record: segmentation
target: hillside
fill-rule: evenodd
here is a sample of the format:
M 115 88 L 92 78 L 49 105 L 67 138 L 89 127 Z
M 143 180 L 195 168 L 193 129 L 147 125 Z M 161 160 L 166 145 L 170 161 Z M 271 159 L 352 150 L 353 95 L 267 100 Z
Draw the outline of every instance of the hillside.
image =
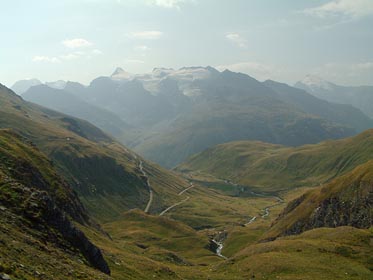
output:
M 326 101 L 322 99 L 322 100 L 300 89 L 276 82 L 268 80 L 263 83 L 278 93 L 282 100 L 299 108 L 306 113 L 319 116 L 326 119 L 355 128 L 359 133 L 366 129 L 373 127 L 373 120 L 356 108 L 351 105 L 339 104 L 341 102 L 337 102 L 330 100 Z
M 258 243 L 247 247 L 238 253 L 227 262 L 219 266 L 217 270 L 227 277 L 228 277 L 239 271 L 241 276 L 246 279 L 302 279 L 306 280 L 323 279 L 353 279 L 360 280 L 371 279 L 373 270 L 371 254 L 371 248 L 370 241 L 373 236 L 372 230 L 365 230 L 348 227 L 333 228 L 321 228 L 307 231 L 299 235 L 283 237 L 271 242 Z
M 313 145 L 307 145 L 294 148 L 259 142 L 244 141 L 221 144 L 191 157 L 184 163 L 177 167 L 178 171 L 194 173 L 199 172 L 210 174 L 219 178 L 229 179 L 242 185 L 254 187 L 262 191 L 276 191 L 303 186 L 317 186 L 354 169 L 355 167 L 372 159 L 373 151 L 373 130 L 368 130 L 356 136 L 340 140 L 323 142 Z
M 22 98 L 26 100 L 65 114 L 85 120 L 89 120 L 92 124 L 112 135 L 116 137 L 122 137 L 124 133 L 132 128 L 117 116 L 109 111 L 100 108 L 90 104 L 82 100 L 65 90 L 57 89 L 44 85 L 39 85 L 32 87 L 22 94 Z
M 13 129 L 0 131 L 0 179 L 6 184 L 1 184 L 0 201 L 1 220 L 0 237 L 6 242 L 0 242 L 0 274 L 5 273 L 13 278 L 30 279 L 41 277 L 57 279 L 227 279 L 228 275 L 237 279 L 247 279 L 254 272 L 256 276 L 271 277 L 280 271 L 289 279 L 297 279 L 305 262 L 311 262 L 314 268 L 323 268 L 323 274 L 331 277 L 339 274 L 342 265 L 336 263 L 328 267 L 322 266 L 325 259 L 342 250 L 330 251 L 330 242 L 327 237 L 320 239 L 318 232 L 310 236 L 295 236 L 292 240 L 257 243 L 266 233 L 271 224 L 289 201 L 306 190 L 299 189 L 281 193 L 282 199 L 272 195 L 254 195 L 252 191 L 212 177 L 188 175 L 185 179 L 146 161 L 116 142 L 109 136 L 87 122 L 26 102 L 3 86 L 0 90 L 0 126 Z M 340 247 L 353 247 L 360 257 L 340 256 L 343 266 L 361 277 L 369 275 L 369 258 L 367 244 L 357 242 L 342 231 L 337 231 L 338 236 L 344 236 L 338 243 Z M 357 137 L 340 141 L 356 142 L 356 146 L 370 143 L 370 131 Z M 291 266 L 275 253 L 285 246 L 288 250 L 284 254 L 288 258 L 301 260 Z M 105 271 L 110 267 L 112 278 L 93 270 L 92 266 Z M 351 234 L 360 238 L 367 238 L 369 232 L 362 230 Z M 277 272 L 263 267 L 264 262 L 276 263 Z M 297 149 L 255 142 L 254 144 L 268 145 L 268 149 Z M 150 189 L 152 195 L 150 215 L 143 212 L 149 201 Z M 329 250 L 321 255 L 320 261 L 314 258 L 316 249 Z M 307 278 L 317 275 L 314 269 L 307 269 Z M 268 257 L 261 254 L 263 246 L 268 250 Z M 316 239 L 318 243 L 309 249 L 308 244 Z
M 0 232 L 1 244 L 0 269 L 19 277 L 31 277 L 42 263 L 48 258 L 49 268 L 43 266 L 43 272 L 49 279 L 56 270 L 63 271 L 64 262 L 77 266 L 74 256 L 80 256 L 82 274 L 92 275 L 97 274 L 100 279 L 105 278 L 101 274 L 88 267 L 83 266 L 87 264 L 110 275 L 110 270 L 101 252 L 74 223 L 85 225 L 94 229 L 97 227 L 90 219 L 88 214 L 74 191 L 57 173 L 52 163 L 34 146 L 26 139 L 9 130 L 0 130 L 0 207 L 1 215 Z M 21 262 L 28 266 L 26 270 L 10 266 L 10 264 Z M 19 254 L 21 248 L 27 248 L 27 252 L 36 255 Z M 50 254 L 45 254 L 46 250 L 50 250 Z M 68 277 L 66 270 L 64 277 Z M 63 279 L 62 275 L 57 279 Z
M 302 90 L 273 81 L 260 82 L 245 74 L 228 71 L 221 72 L 211 67 L 184 67 L 177 70 L 172 69 L 156 68 L 150 73 L 142 74 L 131 74 L 119 68 L 109 77 L 97 77 L 86 87 L 78 83 L 67 82 L 62 90 L 51 89 L 46 86 L 34 87 L 34 92 L 24 95 L 31 101 L 84 119 L 98 126 L 106 132 L 113 135 L 120 141 L 146 158 L 170 169 L 192 155 L 215 145 L 232 141 L 247 140 L 256 140 L 290 146 L 297 146 L 319 142 L 328 139 L 344 138 L 373 127 L 373 121 L 353 106 L 330 103 L 317 98 Z
M 289 203 L 285 210 L 280 215 L 266 234 L 266 238 L 273 238 L 278 236 L 298 234 L 311 229 L 322 227 L 330 227 L 351 226 L 357 228 L 370 228 L 373 224 L 373 160 L 361 165 L 360 165 L 353 170 L 323 186 L 310 191 L 293 201 Z
M 134 154 L 97 128 L 87 122 L 26 102 L 7 88 L 0 86 L 0 101 L 2 105 L 0 109 L 0 128 L 10 128 L 30 140 L 53 161 L 59 171 L 67 180 L 76 192 L 89 212 L 99 219 L 115 219 L 122 211 L 134 208 L 144 209 L 149 199 L 149 190 L 139 166 L 143 161 L 144 169 L 148 175 L 154 190 L 154 202 L 150 211 L 154 211 L 162 206 L 167 200 L 172 199 L 173 190 L 181 189 L 188 184 L 171 173 L 152 165 Z
M 292 146 L 296 146 L 308 143 L 316 143 L 326 139 L 333 139 L 345 137 L 356 133 L 353 127 L 316 115 L 312 115 L 305 112 L 300 108 L 283 100 L 275 91 L 247 75 L 226 71 L 216 74 L 210 79 L 194 82 L 193 86 L 200 94 L 192 97 L 193 105 L 190 110 L 178 116 L 167 128 L 152 134 L 141 143 L 135 146 L 135 150 L 146 157 L 167 167 L 172 167 L 184 160 L 189 156 L 217 144 L 238 140 L 258 140 Z
M 329 82 L 317 77 L 311 76 L 307 76 L 302 80 L 296 83 L 295 87 L 302 89 L 319 98 L 326 100 L 330 102 L 341 104 L 348 104 L 353 106 L 359 109 L 372 119 L 373 117 L 373 110 L 370 105 L 373 101 L 373 86 L 345 86 L 337 85 L 333 83 Z
M 13 91 L 19 95 L 21 95 L 25 92 L 30 88 L 34 86 L 40 85 L 43 83 L 37 79 L 27 79 L 25 80 L 20 80 L 15 83 L 11 88 Z

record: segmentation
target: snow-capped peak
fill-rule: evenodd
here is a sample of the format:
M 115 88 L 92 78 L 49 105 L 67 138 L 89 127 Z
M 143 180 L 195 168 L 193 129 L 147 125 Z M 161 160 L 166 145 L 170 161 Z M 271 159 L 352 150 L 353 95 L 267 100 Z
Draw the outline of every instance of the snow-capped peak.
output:
M 317 88 L 326 90 L 330 90 L 333 88 L 333 84 L 317 76 L 311 75 L 307 75 L 304 79 L 299 82 L 310 88 Z
M 123 69 L 119 67 L 118 66 L 111 76 L 112 79 L 117 80 L 128 80 L 132 79 L 134 75 L 128 72 L 127 72 Z

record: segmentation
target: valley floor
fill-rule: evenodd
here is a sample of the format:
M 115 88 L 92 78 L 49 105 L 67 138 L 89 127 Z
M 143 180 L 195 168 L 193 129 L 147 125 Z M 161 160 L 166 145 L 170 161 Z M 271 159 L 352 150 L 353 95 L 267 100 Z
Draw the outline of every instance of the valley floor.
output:
M 2 208 L 0 228 L 0 275 L 12 275 L 12 279 L 209 279 L 372 279 L 373 261 L 372 254 L 373 230 L 361 230 L 349 227 L 330 229 L 322 228 L 268 242 L 262 242 L 263 235 L 286 205 L 290 201 L 304 193 L 308 188 L 302 188 L 280 193 L 254 193 L 248 188 L 229 181 L 199 174 L 186 177 L 190 185 L 176 192 L 179 202 L 171 202 L 157 213 L 148 214 L 138 209 L 131 210 L 122 214 L 120 218 L 102 224 L 102 228 L 107 234 L 80 226 L 89 238 L 101 249 L 111 269 L 111 278 L 87 266 L 84 258 L 66 248 L 57 247 L 53 244 L 40 242 L 37 231 L 24 231 L 21 226 L 22 221 Z
M 283 238 L 270 242 L 261 242 L 262 235 L 288 203 L 309 189 L 301 188 L 278 194 L 264 194 L 252 193 L 249 189 L 224 180 L 201 176 L 193 176 L 186 178 L 191 182 L 191 186 L 179 192 L 180 201 L 158 213 L 150 215 L 138 210 L 127 211 L 120 219 L 103 224 L 103 229 L 111 235 L 110 240 L 94 232 L 87 233 L 103 251 L 112 269 L 112 278 L 117 279 L 371 279 L 373 266 L 370 246 L 373 239 L 373 231 L 349 228 L 321 229 L 310 231 L 298 236 Z

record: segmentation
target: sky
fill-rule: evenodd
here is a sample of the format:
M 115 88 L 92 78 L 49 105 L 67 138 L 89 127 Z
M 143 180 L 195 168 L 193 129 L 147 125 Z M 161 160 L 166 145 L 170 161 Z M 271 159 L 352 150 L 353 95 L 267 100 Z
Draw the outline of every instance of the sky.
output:
M 259 80 L 271 79 L 292 84 L 311 74 L 342 85 L 373 85 L 373 0 L 95 0 L 17 0 L 7 1 L 1 0 L 0 21 L 0 83 L 10 86 L 17 80 L 35 78 L 45 81 L 66 80 L 76 81 L 86 84 L 98 76 L 109 76 L 118 66 L 132 73 L 147 73 L 156 67 L 179 68 L 186 66 L 213 66 L 220 70 L 229 69 L 233 71 L 246 73 Z

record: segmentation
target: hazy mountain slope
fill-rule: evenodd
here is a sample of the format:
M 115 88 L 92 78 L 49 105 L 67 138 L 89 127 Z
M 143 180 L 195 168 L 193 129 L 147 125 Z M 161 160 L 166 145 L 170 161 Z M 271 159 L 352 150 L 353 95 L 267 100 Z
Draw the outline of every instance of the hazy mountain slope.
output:
M 26 100 L 40 105 L 72 116 L 86 120 L 115 137 L 122 137 L 131 127 L 113 113 L 92 105 L 82 100 L 65 90 L 55 89 L 45 85 L 33 86 L 21 96 Z
M 308 92 L 317 97 L 331 102 L 343 104 L 349 104 L 359 109 L 367 115 L 373 119 L 373 109 L 371 105 L 373 102 L 373 86 L 358 86 L 354 87 L 350 86 L 342 86 L 334 84 L 316 77 L 311 76 L 307 76 L 303 80 L 296 83 L 295 87 L 302 89 Z
M 264 84 L 277 92 L 282 100 L 299 108 L 306 113 L 319 116 L 328 120 L 355 128 L 359 132 L 360 132 L 373 127 L 373 120 L 368 117 L 363 113 L 361 111 L 350 105 L 330 103 L 324 100 L 317 98 L 310 94 L 302 90 L 280 83 L 268 80 Z
M 111 219 L 118 216 L 122 211 L 137 207 L 143 209 L 149 200 L 149 191 L 139 165 L 142 160 L 95 127 L 88 123 L 26 102 L 2 85 L 0 89 L 0 101 L 2 105 L 0 109 L 0 127 L 13 129 L 32 141 L 55 162 L 56 166 L 67 179 L 90 212 L 101 219 Z M 171 173 L 143 161 L 144 170 L 149 172 L 150 181 L 154 180 L 154 202 L 150 211 L 154 211 L 174 195 L 173 189 L 183 189 L 187 184 Z
M 354 130 L 314 115 L 307 114 L 292 104 L 283 102 L 276 92 L 247 75 L 224 71 L 212 80 L 206 80 L 195 82 L 201 91 L 200 95 L 194 98 L 194 105 L 190 111 L 179 116 L 165 129 L 150 136 L 134 148 L 146 157 L 168 167 L 174 166 L 193 154 L 201 151 L 216 144 L 237 140 L 257 140 L 295 146 L 307 143 L 315 143 L 325 139 L 339 138 L 354 134 Z
M 329 103 L 298 89 L 272 81 L 261 83 L 247 75 L 228 71 L 220 72 L 211 67 L 185 67 L 178 70 L 157 68 L 150 73 L 141 75 L 130 74 L 119 68 L 109 77 L 100 77 L 92 81 L 88 87 L 75 83 L 67 83 L 64 88 L 63 99 L 55 97 L 44 92 L 39 88 L 36 93 L 26 95 L 32 101 L 61 111 L 65 113 L 84 118 L 117 137 L 121 141 L 146 157 L 167 167 L 172 167 L 181 162 L 191 155 L 217 144 L 238 140 L 256 140 L 292 146 L 319 142 L 326 139 L 335 139 L 350 136 L 373 126 L 373 121 L 359 111 L 349 106 Z M 105 114 L 100 110 L 95 110 L 97 107 L 113 114 L 119 118 Z M 78 103 L 71 95 L 85 101 Z M 134 129 L 129 129 L 122 121 L 131 125 Z M 92 113 L 94 109 L 97 114 Z
M 106 273 L 111 272 L 99 249 L 74 225 L 73 221 L 89 226 L 91 223 L 88 215 L 72 188 L 58 175 L 50 161 L 35 147 L 26 139 L 9 130 L 0 130 L 0 200 L 1 212 L 0 235 L 2 240 L 7 239 L 6 233 L 14 232 L 12 242 L 16 246 L 10 246 L 6 242 L 1 242 L 1 252 L 8 255 L 6 262 L 15 259 L 24 257 L 17 254 L 15 248 L 21 243 L 34 243 L 47 244 L 55 251 L 50 256 L 52 262 L 57 263 L 60 270 L 61 263 L 59 258 L 73 261 L 73 255 L 81 254 L 90 265 Z M 36 262 L 28 261 L 27 265 L 37 269 L 36 264 L 46 257 L 44 253 L 39 253 Z M 41 245 L 39 251 L 45 250 Z M 37 246 L 32 249 L 38 251 Z M 54 273 L 53 270 L 46 273 Z
M 351 226 L 359 228 L 370 228 L 373 224 L 373 160 L 361 165 L 348 173 L 319 188 L 312 190 L 290 203 L 284 211 L 275 222 L 267 234 L 265 238 L 272 238 L 281 235 L 288 235 L 297 234 L 310 229 L 321 227 L 328 227 Z
M 265 143 L 245 141 L 222 144 L 209 149 L 199 154 L 193 156 L 184 163 L 177 167 L 177 170 L 187 172 L 202 172 L 213 175 L 220 178 L 230 179 L 243 185 L 253 186 L 261 189 L 270 191 L 293 188 L 294 187 L 308 185 L 319 185 L 351 170 L 357 166 L 373 159 L 373 130 L 369 130 L 354 137 L 335 141 L 328 141 L 313 145 L 308 145 L 292 148 Z
M 156 97 L 144 88 L 142 83 L 136 79 L 129 81 L 122 81 L 120 82 L 107 77 L 99 77 L 91 82 L 87 89 L 88 94 L 85 95 L 86 101 L 106 109 L 114 113 L 131 125 L 136 126 L 146 126 L 153 125 L 163 120 L 173 117 L 173 111 L 166 100 Z
M 42 83 L 40 80 L 36 79 L 29 79 L 27 80 L 20 80 L 15 83 L 11 88 L 13 91 L 20 95 L 21 95 L 33 86 L 36 86 L 42 84 Z

